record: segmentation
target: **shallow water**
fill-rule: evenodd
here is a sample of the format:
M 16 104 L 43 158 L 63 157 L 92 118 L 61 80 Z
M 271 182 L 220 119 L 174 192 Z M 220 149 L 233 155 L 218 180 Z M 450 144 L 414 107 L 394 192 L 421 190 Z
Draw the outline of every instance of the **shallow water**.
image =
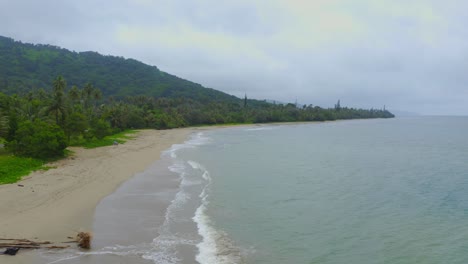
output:
M 68 252 L 68 258 L 57 263 L 279 263 L 468 263 L 468 206 L 468 141 L 466 137 L 468 117 L 418 117 L 383 120 L 361 120 L 293 125 L 268 125 L 222 129 L 194 134 L 186 143 L 172 146 L 153 167 L 123 185 L 113 194 L 102 201 L 97 209 L 95 221 L 96 247 L 92 252 Z M 61 256 L 45 254 L 52 262 L 65 257 L 61 252 Z
M 203 225 L 207 226 L 201 232 L 205 239 L 199 258 L 204 263 L 442 263 L 468 263 L 468 194 L 468 141 L 466 137 L 468 117 L 420 117 L 403 119 L 346 121 L 316 124 L 263 126 L 254 128 L 235 128 L 205 133 L 211 142 L 196 149 L 185 149 L 179 156 L 199 163 L 208 171 L 212 180 L 206 198 Z

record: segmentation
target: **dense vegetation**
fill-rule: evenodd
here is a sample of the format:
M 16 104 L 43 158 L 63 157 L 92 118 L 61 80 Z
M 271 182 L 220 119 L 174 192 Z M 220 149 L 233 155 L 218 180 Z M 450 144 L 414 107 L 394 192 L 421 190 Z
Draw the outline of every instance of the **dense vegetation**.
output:
M 0 138 L 8 151 L 22 157 L 30 157 L 43 160 L 63 156 L 67 146 L 72 145 L 98 146 L 104 144 L 110 144 L 118 138 L 109 136 L 130 129 L 150 128 L 161 129 L 210 124 L 313 121 L 362 118 L 386 118 L 394 116 L 386 110 L 366 110 L 341 107 L 339 100 L 334 108 L 327 109 L 310 105 L 298 106 L 294 104 L 274 104 L 256 100 L 242 99 L 184 80 L 137 61 L 119 57 L 103 56 L 93 52 L 78 53 L 47 45 L 24 44 L 8 38 L 0 37 Z
M 186 98 L 159 98 L 148 96 L 133 96 L 118 100 L 111 98 L 103 99 L 101 91 L 89 84 L 81 88 L 74 86 L 68 89 L 64 78 L 60 76 L 54 80 L 50 93 L 43 90 L 36 90 L 23 95 L 14 95 L 10 96 L 0 93 L 0 135 L 6 139 L 6 148 L 17 155 L 39 158 L 45 158 L 62 156 L 67 145 L 89 142 L 128 129 L 152 128 L 157 129 L 166 129 L 189 126 L 212 124 L 241 123 L 288 122 L 301 121 L 320 121 L 342 119 L 367 118 L 383 118 L 394 117 L 387 110 L 366 110 L 341 107 L 339 103 L 332 109 L 324 109 L 313 105 L 298 107 L 294 104 L 278 105 L 266 103 L 250 106 L 249 102 L 254 101 L 245 99 L 238 102 L 213 101 L 205 103 Z
M 64 77 L 70 86 L 75 85 L 83 88 L 89 81 L 94 87 L 99 87 L 104 96 L 124 97 L 144 94 L 148 96 L 172 98 L 181 97 L 204 102 L 214 100 L 230 101 L 237 102 L 238 98 L 213 89 L 205 88 L 200 85 L 161 71 L 156 66 L 150 66 L 135 60 L 112 56 L 104 56 L 94 52 L 75 52 L 49 45 L 37 45 L 18 42 L 12 39 L 0 36 L 0 91 L 8 94 L 23 93 L 43 87 L 47 92 L 51 89 L 50 85 L 55 78 L 60 75 Z

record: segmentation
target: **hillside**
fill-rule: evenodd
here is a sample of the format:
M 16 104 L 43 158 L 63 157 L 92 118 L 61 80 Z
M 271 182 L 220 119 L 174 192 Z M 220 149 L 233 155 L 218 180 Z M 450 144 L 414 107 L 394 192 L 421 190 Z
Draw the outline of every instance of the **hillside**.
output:
M 203 102 L 212 101 L 224 101 L 239 102 L 240 98 L 209 88 L 205 88 L 199 84 L 188 81 L 160 70 L 154 66 L 147 65 L 136 60 L 113 56 L 105 56 L 95 52 L 76 52 L 50 45 L 30 44 L 23 43 L 9 38 L 0 36 L 0 91 L 9 94 L 26 92 L 38 88 L 49 90 L 54 79 L 60 75 L 66 79 L 68 88 L 74 85 L 82 87 L 89 82 L 101 90 L 104 96 L 114 96 L 118 97 L 142 95 L 171 98 L 183 97 Z
M 63 156 L 68 145 L 98 146 L 114 143 L 115 139 L 108 136 L 129 129 L 139 129 L 143 128 L 164 129 L 200 125 L 243 123 L 292 122 L 303 121 L 321 121 L 343 119 L 384 118 L 391 118 L 395 115 L 384 109 L 360 109 L 341 107 L 339 99 L 334 108 L 323 108 L 311 105 L 277 104 L 256 100 L 241 99 L 174 76 L 132 59 L 110 56 L 104 56 L 94 52 L 73 52 L 53 46 L 25 44 L 0 36 L 0 139 L 4 140 L 7 151 L 17 155 L 45 159 Z

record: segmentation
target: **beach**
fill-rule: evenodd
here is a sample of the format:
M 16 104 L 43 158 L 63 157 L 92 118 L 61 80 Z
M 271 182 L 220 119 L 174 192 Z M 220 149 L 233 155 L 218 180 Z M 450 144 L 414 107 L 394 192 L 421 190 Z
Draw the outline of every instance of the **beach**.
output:
M 0 216 L 0 238 L 31 239 L 56 243 L 71 240 L 67 237 L 73 237 L 80 231 L 92 231 L 95 208 L 102 199 L 112 193 L 123 183 L 139 172 L 143 171 L 157 160 L 163 151 L 175 144 L 184 142 L 196 129 L 192 128 L 169 130 L 143 130 L 138 132 L 134 139 L 129 140 L 124 144 L 93 149 L 68 148 L 74 153 L 67 158 L 47 165 L 53 168 L 45 171 L 36 171 L 25 177 L 20 182 L 0 186 Z M 15 257 L 1 256 L 1 262 L 22 263 L 26 254 L 21 253 Z M 166 208 L 159 206 L 160 212 L 163 216 Z M 161 184 L 162 188 L 168 184 Z

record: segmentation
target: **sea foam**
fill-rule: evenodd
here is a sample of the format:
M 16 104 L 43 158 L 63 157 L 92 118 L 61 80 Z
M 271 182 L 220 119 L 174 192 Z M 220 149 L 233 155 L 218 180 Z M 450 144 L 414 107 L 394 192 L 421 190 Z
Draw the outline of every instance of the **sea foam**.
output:
M 181 261 L 177 256 L 177 246 L 184 245 L 190 245 L 194 246 L 199 242 L 195 238 L 187 237 L 183 234 L 175 233 L 173 224 L 183 221 L 186 221 L 178 216 L 193 194 L 186 190 L 191 186 L 202 184 L 205 176 L 199 179 L 190 175 L 190 168 L 195 169 L 195 162 L 187 162 L 178 157 L 178 152 L 184 149 L 197 147 L 208 143 L 210 139 L 201 132 L 191 136 L 191 138 L 182 144 L 176 144 L 162 154 L 163 156 L 170 157 L 173 163 L 167 168 L 178 175 L 180 180 L 179 189 L 174 198 L 166 210 L 164 223 L 159 227 L 159 234 L 152 242 L 152 248 L 141 256 L 145 259 L 151 260 L 156 263 L 167 264 L 175 264 Z
M 198 232 L 203 239 L 197 246 L 199 252 L 195 259 L 202 264 L 238 264 L 242 262 L 242 258 L 239 249 L 234 246 L 233 242 L 229 239 L 227 234 L 215 228 L 207 212 L 209 202 L 208 198 L 212 181 L 209 171 L 200 164 L 194 161 L 187 161 L 193 167 L 191 168 L 201 170 L 203 179 L 207 182 L 199 197 L 201 198 L 201 204 L 197 209 L 193 218 L 194 222 L 197 224 Z
M 163 155 L 168 155 L 172 158 L 177 158 L 177 156 L 176 152 L 177 152 L 182 149 L 189 148 L 193 148 L 206 144 L 210 141 L 210 138 L 206 137 L 202 131 L 191 136 L 191 138 L 183 143 L 184 144 L 176 144 L 172 145 L 169 149 L 163 152 Z

